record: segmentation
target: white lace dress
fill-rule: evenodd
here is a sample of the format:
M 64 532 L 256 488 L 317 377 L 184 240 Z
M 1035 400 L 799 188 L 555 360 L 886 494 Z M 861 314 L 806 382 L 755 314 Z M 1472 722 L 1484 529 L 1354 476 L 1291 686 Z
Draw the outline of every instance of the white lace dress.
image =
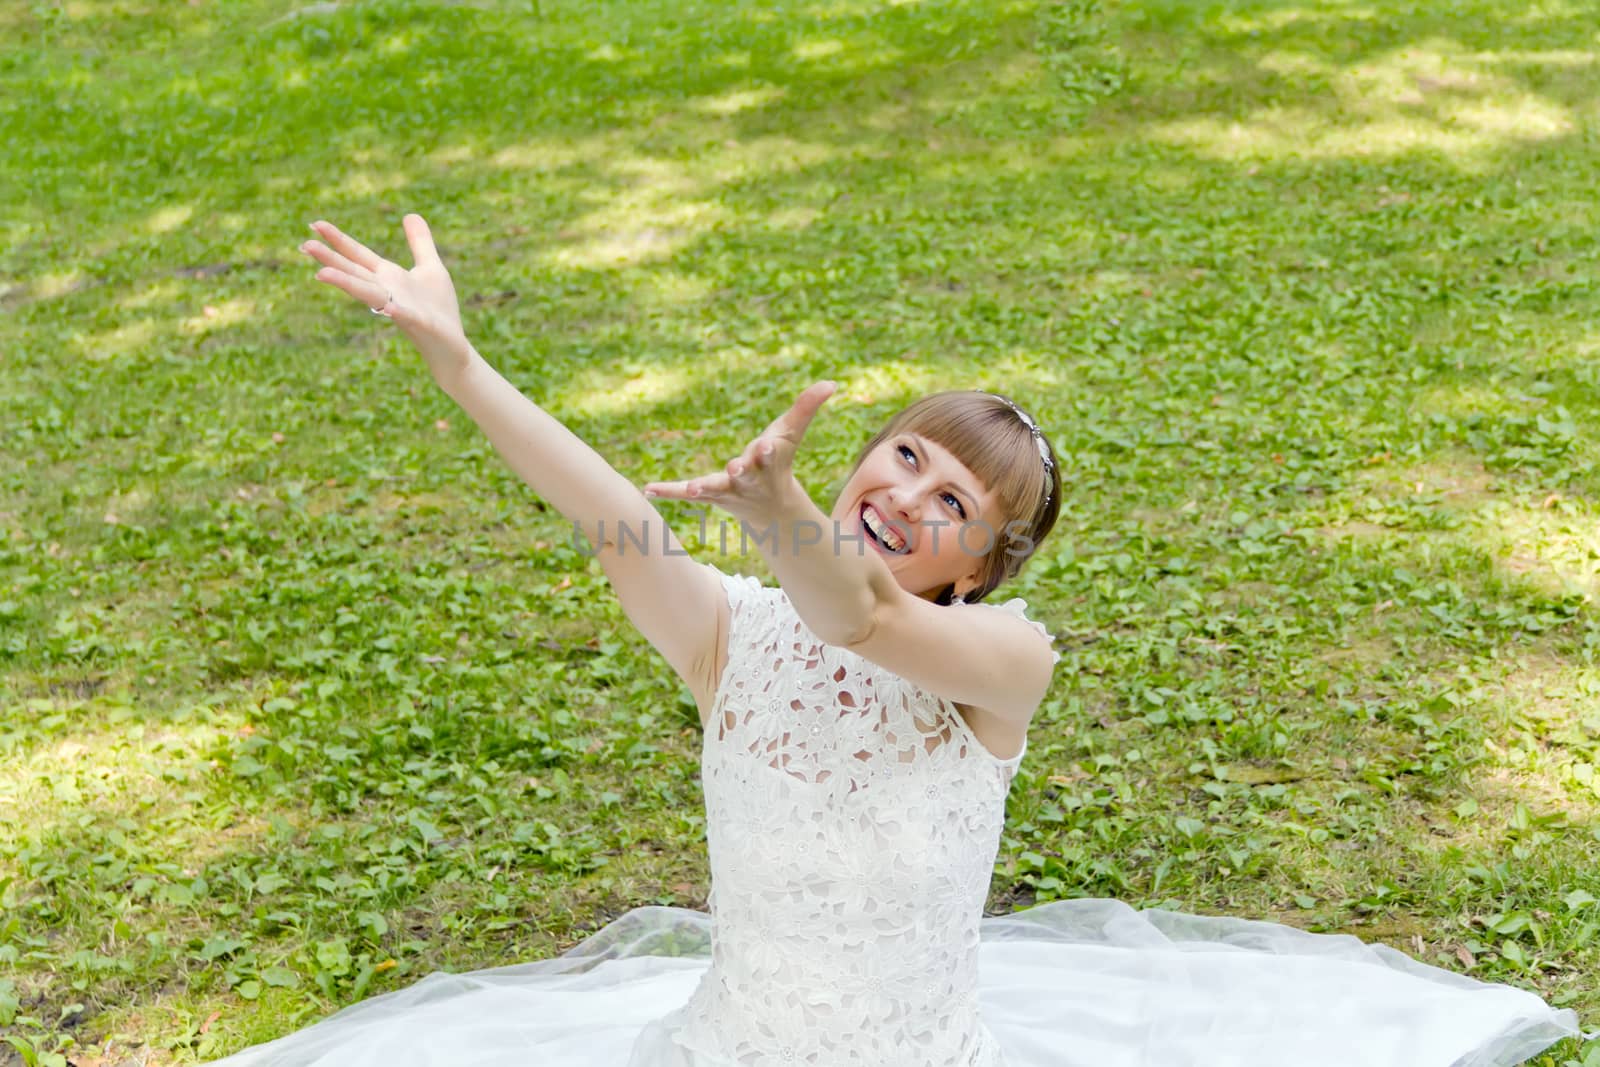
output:
M 560 958 L 469 974 L 429 976 L 407 989 L 370 999 L 305 1030 L 221 1061 L 229 1067 L 435 1067 L 475 1064 L 577 1067 L 1222 1067 L 1484 1067 L 1515 1064 L 1578 1030 L 1578 1019 L 1523 990 L 1477 982 L 1347 936 L 1316 935 L 1264 922 L 1134 910 L 1108 899 L 1056 902 L 1004 917 L 981 918 L 1002 827 L 1005 794 L 1023 755 L 1001 760 L 984 749 L 951 705 L 849 652 L 820 643 L 801 622 L 784 593 L 749 578 L 723 576 L 732 612 L 728 658 L 701 753 L 712 882 L 709 914 L 660 906 L 634 909 Z M 1020 599 L 991 610 L 1024 611 Z

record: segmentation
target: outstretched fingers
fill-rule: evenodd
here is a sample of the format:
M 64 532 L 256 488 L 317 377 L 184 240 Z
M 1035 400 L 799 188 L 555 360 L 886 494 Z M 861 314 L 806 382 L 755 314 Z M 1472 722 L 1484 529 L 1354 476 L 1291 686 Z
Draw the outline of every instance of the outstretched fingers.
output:
M 436 265 L 441 262 L 427 223 L 420 215 L 414 213 L 405 215 L 403 221 L 403 228 L 416 266 Z
M 684 500 L 693 499 L 714 499 L 729 492 L 732 481 L 730 474 L 722 473 L 686 480 L 648 483 L 643 490 L 646 497 Z
M 357 279 L 372 280 L 373 272 L 358 265 L 326 244 L 316 240 L 307 240 L 300 249 L 325 267 L 337 270 Z
M 312 229 L 336 251 L 358 266 L 368 271 L 375 272 L 384 260 L 369 248 L 345 234 L 331 223 L 321 220 L 311 224 Z
M 642 490 L 647 497 L 685 500 L 731 498 L 743 493 L 760 492 L 756 487 L 775 476 L 782 477 L 787 475 L 794 451 L 820 407 L 836 392 L 837 382 L 823 381 L 814 384 L 802 392 L 791 408 L 777 419 L 736 458 L 728 462 L 722 472 L 694 479 L 648 483 Z
M 316 279 L 340 289 L 375 310 L 383 309 L 390 301 L 391 295 L 387 288 L 372 279 L 353 276 L 345 271 L 331 267 L 325 267 L 316 273 Z
M 764 434 L 751 442 L 740 456 L 728 462 L 725 469 L 729 476 L 736 478 L 753 471 L 769 468 L 776 451 L 775 442 Z
M 796 444 L 800 442 L 821 406 L 837 391 L 837 383 L 830 380 L 815 383 L 802 392 L 790 409 L 773 422 L 763 436 L 777 434 Z

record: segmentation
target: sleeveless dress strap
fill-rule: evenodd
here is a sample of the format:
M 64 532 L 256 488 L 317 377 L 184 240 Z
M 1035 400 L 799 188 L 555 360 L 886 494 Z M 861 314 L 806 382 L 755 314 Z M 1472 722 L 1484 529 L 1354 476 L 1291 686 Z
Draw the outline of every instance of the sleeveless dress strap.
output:
M 1011 614 L 1026 622 L 1049 642 L 1053 645 L 1055 639 L 1053 634 L 1041 623 L 1028 617 L 1026 613 L 1027 604 L 1023 598 L 1015 597 L 999 605 L 983 603 L 979 605 Z M 1052 648 L 1053 663 L 1058 663 L 1061 657 L 1059 653 Z
M 765 588 L 759 580 L 753 576 L 737 574 L 729 574 L 712 565 L 708 564 L 720 577 L 730 608 L 735 615 L 740 614 L 740 608 L 753 597 L 759 597 Z
M 730 662 L 737 657 L 745 646 L 764 637 L 771 621 L 771 601 L 776 590 L 763 585 L 755 576 L 725 573 L 714 567 L 719 575 L 730 610 L 729 635 L 728 643 Z

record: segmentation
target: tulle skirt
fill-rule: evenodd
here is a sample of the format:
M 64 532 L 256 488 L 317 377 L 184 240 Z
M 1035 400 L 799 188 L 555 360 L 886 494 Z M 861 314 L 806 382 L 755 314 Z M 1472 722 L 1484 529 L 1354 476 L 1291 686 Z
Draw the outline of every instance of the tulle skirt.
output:
M 982 920 L 979 1013 L 1012 1067 L 1496 1067 L 1522 1062 L 1555 1042 L 1581 1033 L 1575 1012 L 1551 1008 L 1532 992 L 1474 980 L 1418 962 L 1395 950 L 1342 935 L 1318 935 L 1267 922 L 1133 909 L 1111 900 L 1073 900 Z M 483 1064 L 534 1067 L 736 1067 L 685 1054 L 658 1021 L 685 1003 L 709 964 L 710 915 L 678 908 L 644 907 L 625 914 L 559 958 L 469 973 L 430 975 L 411 986 L 352 1006 L 310 1027 L 218 1062 L 229 1067 L 447 1067 Z

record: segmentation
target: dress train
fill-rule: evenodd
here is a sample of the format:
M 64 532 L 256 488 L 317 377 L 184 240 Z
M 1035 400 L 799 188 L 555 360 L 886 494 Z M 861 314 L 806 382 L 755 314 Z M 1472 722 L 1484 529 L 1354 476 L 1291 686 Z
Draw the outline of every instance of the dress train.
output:
M 1009 1067 L 1508 1067 L 1580 1031 L 1574 1011 L 1552 1009 L 1532 992 L 1476 980 L 1424 964 L 1394 949 L 1345 935 L 1313 934 L 1269 922 L 1151 910 L 1138 912 L 1115 900 L 1064 900 L 981 921 L 979 1011 Z M 711 916 L 684 908 L 643 907 L 626 914 L 554 959 L 462 974 L 433 974 L 409 987 L 359 1003 L 311 1027 L 221 1061 L 219 1067 L 444 1067 L 461 1064 L 521 1064 L 530 1067 L 745 1067 L 706 1059 L 682 1048 L 660 1021 L 688 999 L 711 962 Z

